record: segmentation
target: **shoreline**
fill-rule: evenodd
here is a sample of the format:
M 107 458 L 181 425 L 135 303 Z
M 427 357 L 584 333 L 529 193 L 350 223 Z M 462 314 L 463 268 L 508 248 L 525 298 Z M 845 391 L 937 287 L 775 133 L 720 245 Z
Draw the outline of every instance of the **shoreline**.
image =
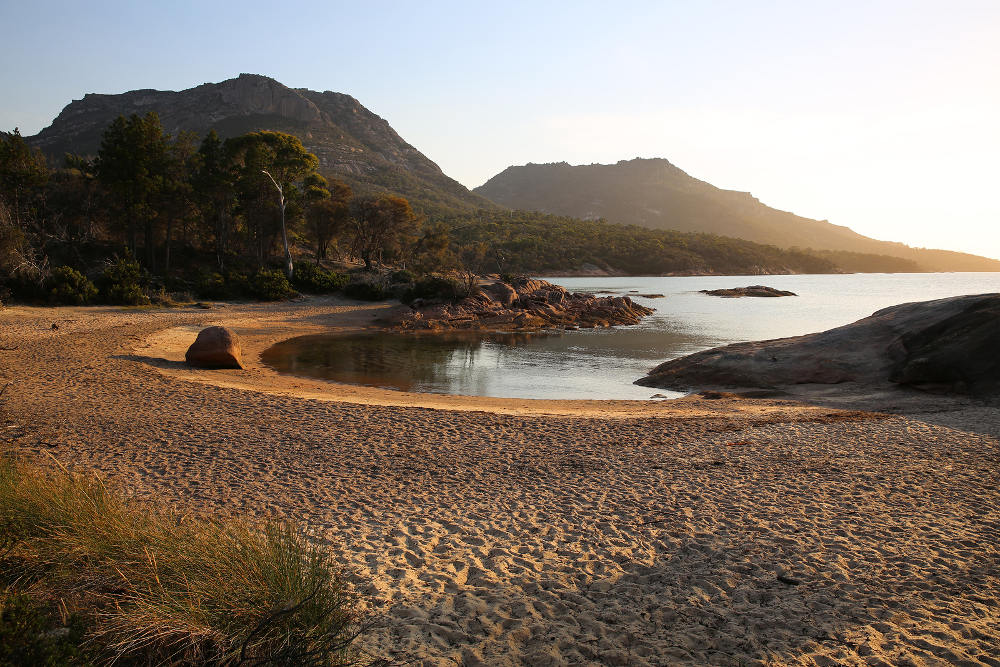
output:
M 626 418 L 682 415 L 754 414 L 781 409 L 780 403 L 755 403 L 751 401 L 706 401 L 696 396 L 661 400 L 525 399 L 410 392 L 334 382 L 280 373 L 260 362 L 259 354 L 276 343 L 301 335 L 371 331 L 382 333 L 392 331 L 380 324 L 383 313 L 398 308 L 394 303 L 364 304 L 327 297 L 308 300 L 319 305 L 307 308 L 305 313 L 268 319 L 258 317 L 249 321 L 243 313 L 211 318 L 212 310 L 207 311 L 204 323 L 182 325 L 161 330 L 136 345 L 133 351 L 139 360 L 167 376 L 185 381 L 312 400 L 355 403 L 361 405 L 411 407 L 518 415 Z M 210 370 L 188 368 L 184 362 L 184 353 L 202 326 L 217 326 L 233 328 L 241 342 L 245 368 L 241 370 Z M 330 309 L 328 313 L 315 313 L 311 308 Z M 425 336 L 435 332 L 418 332 Z
M 210 310 L 125 310 L 110 308 L 11 308 L 0 311 L 0 348 L 0 386 L 10 383 L 1 400 L 4 451 L 98 475 L 137 498 L 187 511 L 294 520 L 334 553 L 382 623 L 359 641 L 377 655 L 421 665 L 708 664 L 882 664 L 961 662 L 982 664 L 1000 648 L 999 601 L 1000 421 L 994 408 L 926 396 L 895 414 L 836 409 L 824 401 L 696 397 L 654 402 L 534 401 L 402 394 L 283 376 L 260 366 L 257 354 L 271 342 L 301 334 L 372 326 L 382 306 L 325 298 L 278 304 L 224 304 Z M 180 360 L 198 328 L 213 324 L 231 326 L 243 340 L 247 372 L 187 370 Z

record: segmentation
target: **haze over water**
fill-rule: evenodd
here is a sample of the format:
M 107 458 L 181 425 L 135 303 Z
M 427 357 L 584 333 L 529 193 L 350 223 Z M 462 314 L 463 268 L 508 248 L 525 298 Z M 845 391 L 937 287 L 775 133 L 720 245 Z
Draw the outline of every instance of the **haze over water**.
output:
M 279 371 L 335 381 L 409 391 L 519 398 L 644 400 L 658 393 L 672 398 L 681 394 L 631 384 L 660 362 L 709 348 L 736 342 L 796 336 L 848 324 L 890 305 L 967 294 L 1000 292 L 1000 273 L 880 274 L 686 277 L 550 278 L 571 291 L 623 294 L 658 310 L 637 326 L 534 334 L 379 334 L 308 336 L 277 344 L 261 357 Z M 796 297 L 727 299 L 700 294 L 699 290 L 752 285 L 762 284 L 798 293 Z M 637 295 L 659 293 L 665 298 L 645 298 Z

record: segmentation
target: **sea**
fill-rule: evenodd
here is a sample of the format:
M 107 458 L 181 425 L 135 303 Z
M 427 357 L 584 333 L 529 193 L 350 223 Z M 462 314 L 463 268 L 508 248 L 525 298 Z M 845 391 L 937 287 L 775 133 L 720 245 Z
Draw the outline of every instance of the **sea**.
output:
M 626 296 L 656 311 L 637 325 L 599 329 L 531 333 L 359 334 L 298 337 L 275 345 L 262 355 L 262 360 L 280 372 L 338 382 L 405 391 L 534 399 L 650 400 L 675 398 L 683 394 L 632 384 L 659 363 L 705 349 L 737 342 L 781 338 L 816 332 L 851 323 L 890 305 L 968 294 L 1000 293 L 1000 273 L 924 273 L 812 275 L 647 277 L 545 277 L 573 292 Z M 758 297 L 724 298 L 707 295 L 700 291 L 760 284 L 797 293 L 794 297 L 762 298 Z

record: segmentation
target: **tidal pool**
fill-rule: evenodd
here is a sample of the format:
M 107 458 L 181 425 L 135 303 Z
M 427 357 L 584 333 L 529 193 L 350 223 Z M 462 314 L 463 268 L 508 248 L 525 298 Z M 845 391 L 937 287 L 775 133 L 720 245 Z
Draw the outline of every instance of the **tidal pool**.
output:
M 645 400 L 656 394 L 674 398 L 680 394 L 631 384 L 663 359 L 656 343 L 663 344 L 663 333 L 624 329 L 525 333 L 490 332 L 400 333 L 370 333 L 303 336 L 280 342 L 262 353 L 262 361 L 281 373 L 352 384 L 406 391 L 499 397 L 561 399 L 616 399 Z

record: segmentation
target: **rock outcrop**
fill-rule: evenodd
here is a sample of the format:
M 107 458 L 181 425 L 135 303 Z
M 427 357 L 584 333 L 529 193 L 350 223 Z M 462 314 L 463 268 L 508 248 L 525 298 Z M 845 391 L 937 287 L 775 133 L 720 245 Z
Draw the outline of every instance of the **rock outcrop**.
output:
M 390 326 L 397 330 L 439 330 L 462 329 L 521 330 L 527 331 L 549 328 L 588 328 L 638 324 L 642 317 L 653 313 L 653 309 L 634 303 L 629 297 L 597 297 L 590 294 L 569 292 L 565 288 L 542 280 L 522 279 L 510 284 L 499 282 L 483 287 L 479 293 L 453 304 L 427 304 L 417 301 Z
M 748 287 L 708 290 L 700 290 L 700 292 L 709 295 L 727 298 L 750 297 L 774 297 L 797 296 L 796 292 L 784 291 L 761 285 L 746 286 Z
M 779 388 L 789 385 L 855 383 L 872 386 L 908 385 L 924 389 L 966 394 L 997 396 L 1000 391 L 1000 293 L 954 297 L 889 307 L 854 323 L 819 333 L 784 339 L 734 344 L 701 352 L 661 364 L 635 383 L 646 386 L 675 389 L 706 388 Z
M 237 337 L 231 330 L 220 326 L 212 326 L 200 331 L 194 343 L 190 346 L 185 355 L 186 364 L 193 367 L 212 369 L 222 369 L 229 368 L 242 369 L 241 347 Z

